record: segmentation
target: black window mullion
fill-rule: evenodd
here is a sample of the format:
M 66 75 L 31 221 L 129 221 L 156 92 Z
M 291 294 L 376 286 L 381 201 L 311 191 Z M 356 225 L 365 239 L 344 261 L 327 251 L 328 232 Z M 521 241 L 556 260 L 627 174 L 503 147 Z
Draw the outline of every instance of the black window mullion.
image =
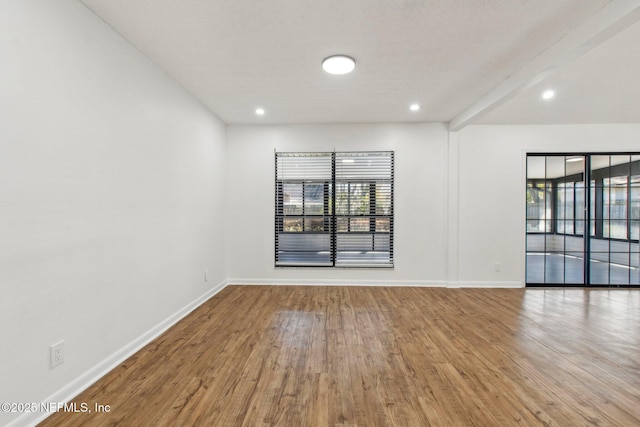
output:
M 376 182 L 369 182 L 369 196 L 370 200 L 369 204 L 370 226 L 370 230 L 375 233 L 376 229 L 375 227 L 377 211 L 376 213 Z M 375 239 L 375 234 L 374 237 Z
M 551 194 L 552 198 L 551 203 L 551 218 L 553 219 L 551 225 L 551 233 L 557 234 L 557 228 L 558 216 L 557 214 L 558 210 L 558 186 L 557 181 L 550 181 L 551 185 Z
M 332 226 L 330 231 L 331 233 L 331 255 L 330 253 L 332 267 L 335 267 L 336 261 L 336 250 L 337 245 L 336 238 L 337 229 L 336 208 L 337 193 L 335 168 L 336 162 L 336 156 L 334 151 L 331 155 L 331 178 L 333 194 L 331 194 L 332 200 L 331 199 L 332 213 Z
M 374 251 L 376 246 L 376 232 L 377 234 L 376 225 L 376 214 L 377 216 L 376 207 L 376 182 L 369 182 L 369 227 L 372 237 L 371 251 Z
M 274 221 L 275 235 L 274 240 L 274 244 L 275 262 L 277 266 L 279 259 L 279 237 L 282 232 L 282 224 L 281 216 L 283 212 L 282 199 L 282 182 L 278 180 L 278 156 L 276 152 L 275 159 L 275 164 L 274 164 L 276 192 L 275 193 L 275 205 L 276 209 Z
M 306 230 L 306 217 L 305 213 L 306 203 L 305 190 L 306 186 L 305 181 L 301 182 L 302 194 L 302 203 L 302 229 L 304 233 Z
M 347 209 L 346 213 L 347 231 L 351 232 L 351 201 L 351 187 L 352 183 L 348 181 L 346 185 L 347 189 Z
M 394 223 L 395 219 L 394 208 L 394 195 L 395 165 L 394 152 L 391 152 L 390 155 L 391 162 L 390 185 L 390 200 L 389 223 L 389 229 L 390 261 L 393 265 L 394 261 Z
M 577 212 L 578 206 L 577 208 L 576 187 L 576 182 L 574 182 L 573 185 L 573 230 L 572 235 L 576 236 L 577 234 Z
M 631 207 L 632 209 L 631 200 L 632 195 L 631 188 L 631 158 L 629 161 L 629 170 L 627 174 L 626 185 L 627 183 L 626 212 L 626 224 L 627 252 L 627 265 L 631 267 L 631 245 L 632 247 L 631 238 Z M 630 284 L 632 281 L 632 270 L 630 267 L 627 271 L 627 284 Z
M 627 206 L 626 211 L 626 219 L 627 227 L 626 234 L 627 240 L 631 245 L 631 211 L 632 207 L 631 200 L 632 195 L 631 186 L 631 162 L 629 165 L 629 171 L 627 175 L 627 195 L 626 202 Z

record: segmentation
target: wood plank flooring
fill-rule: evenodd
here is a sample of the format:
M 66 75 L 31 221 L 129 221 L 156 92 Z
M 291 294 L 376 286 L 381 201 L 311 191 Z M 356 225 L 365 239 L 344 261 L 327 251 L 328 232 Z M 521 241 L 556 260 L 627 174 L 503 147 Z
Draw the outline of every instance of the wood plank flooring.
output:
M 76 398 L 77 403 L 110 405 L 109 413 L 56 413 L 40 424 L 44 426 L 419 426 L 512 426 L 559 425 L 640 426 L 640 290 L 527 289 L 460 289 L 379 287 L 229 286 Z

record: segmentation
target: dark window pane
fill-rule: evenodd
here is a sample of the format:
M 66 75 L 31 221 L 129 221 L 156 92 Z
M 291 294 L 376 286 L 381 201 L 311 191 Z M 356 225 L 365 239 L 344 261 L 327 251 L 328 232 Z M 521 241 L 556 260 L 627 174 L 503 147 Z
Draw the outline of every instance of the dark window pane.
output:
M 640 181 L 640 175 L 636 175 L 632 177 L 632 181 L 630 207 L 630 219 L 632 220 L 630 230 L 630 238 L 633 240 L 639 240 L 639 231 L 638 226 L 640 219 L 640 182 L 634 184 L 635 180 Z
M 603 179 L 604 188 L 603 191 L 604 195 L 603 206 L 604 232 L 604 236 L 619 239 L 627 239 L 627 176 L 624 177 L 615 177 Z
M 575 185 L 575 234 L 580 235 L 584 235 L 585 204 L 584 182 L 576 182 Z
M 283 195 L 284 215 L 301 215 L 303 211 L 302 208 L 302 184 L 285 183 L 283 186 Z
M 350 223 L 350 231 L 355 232 L 366 232 L 370 231 L 370 218 L 351 218 Z
M 389 215 L 391 211 L 391 188 L 390 183 L 376 183 L 376 198 L 375 215 Z
M 303 230 L 303 223 L 302 218 L 284 218 L 283 223 L 283 231 L 288 232 L 302 232 Z
M 544 182 L 529 182 L 527 185 L 526 202 L 527 228 L 527 232 L 545 232 L 547 225 L 550 227 L 550 223 L 544 220 L 551 218 L 551 205 L 552 201 L 551 196 L 551 189 L 546 186 Z
M 336 186 L 336 196 L 335 194 L 336 202 L 335 200 L 336 206 L 336 215 L 348 215 L 349 211 L 349 193 L 348 184 L 342 183 L 337 183 Z
M 324 183 L 304 183 L 304 211 L 305 215 L 322 215 L 324 211 Z
M 376 228 L 375 232 L 390 232 L 390 222 L 389 218 L 376 218 L 375 223 Z
M 304 228 L 305 232 L 323 232 L 324 230 L 324 219 L 320 217 L 321 218 L 305 218 L 304 224 Z
M 370 196 L 368 183 L 350 183 L 349 200 L 349 215 L 366 215 L 370 214 L 370 209 L 369 202 Z

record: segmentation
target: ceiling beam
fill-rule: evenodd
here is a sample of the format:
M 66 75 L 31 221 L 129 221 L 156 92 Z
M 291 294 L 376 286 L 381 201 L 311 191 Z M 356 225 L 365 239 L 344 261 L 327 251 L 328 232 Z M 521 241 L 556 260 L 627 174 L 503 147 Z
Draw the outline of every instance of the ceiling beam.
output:
M 640 20 L 640 0 L 614 0 L 604 6 L 583 23 L 568 32 L 555 43 L 513 74 L 506 78 L 503 82 L 449 122 L 449 131 L 457 131 L 472 123 L 476 119 L 498 107 L 525 90 L 542 81 L 556 71 L 588 51 Z

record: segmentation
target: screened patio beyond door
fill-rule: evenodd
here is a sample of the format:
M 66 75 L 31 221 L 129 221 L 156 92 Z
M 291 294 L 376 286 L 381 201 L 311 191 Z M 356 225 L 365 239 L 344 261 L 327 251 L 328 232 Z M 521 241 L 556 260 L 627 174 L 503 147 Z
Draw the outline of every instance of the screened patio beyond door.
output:
M 582 154 L 528 154 L 527 159 L 526 208 L 526 281 L 528 285 L 625 286 L 640 286 L 640 251 L 638 243 L 640 231 L 640 155 L 633 153 Z

